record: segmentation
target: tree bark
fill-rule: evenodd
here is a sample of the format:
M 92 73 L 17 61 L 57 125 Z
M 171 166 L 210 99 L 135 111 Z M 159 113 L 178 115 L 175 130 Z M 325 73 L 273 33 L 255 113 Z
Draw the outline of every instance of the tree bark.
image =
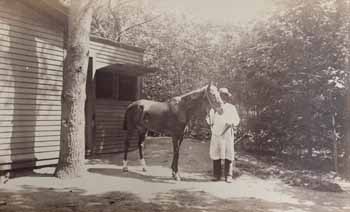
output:
M 332 129 L 332 134 L 331 138 L 332 136 L 333 148 L 333 162 L 334 170 L 337 174 L 338 172 L 338 143 L 337 145 L 338 138 L 336 128 L 335 118 L 335 114 L 333 115 L 332 116 L 332 125 L 333 131 Z
M 85 155 L 85 117 L 84 110 L 86 95 L 86 82 L 88 65 L 89 51 L 89 39 L 93 7 L 94 0 L 75 0 L 71 2 L 69 14 L 68 27 L 67 54 L 64 63 L 62 100 L 61 131 L 61 137 L 59 161 L 54 175 L 59 178 L 71 178 L 81 176 L 85 171 L 84 165 Z
M 344 169 L 342 171 L 343 176 L 348 179 L 350 179 L 350 90 L 348 87 L 347 92 L 346 98 L 345 125 L 344 123 L 345 129 L 344 137 L 345 139 L 345 154 L 343 161 L 344 165 Z M 348 79 L 347 86 L 350 87 L 350 84 Z

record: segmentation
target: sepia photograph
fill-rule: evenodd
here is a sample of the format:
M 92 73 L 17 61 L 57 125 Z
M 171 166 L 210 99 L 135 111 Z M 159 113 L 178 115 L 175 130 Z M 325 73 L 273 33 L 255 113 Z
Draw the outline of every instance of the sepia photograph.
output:
M 350 212 L 350 0 L 0 0 L 0 212 Z

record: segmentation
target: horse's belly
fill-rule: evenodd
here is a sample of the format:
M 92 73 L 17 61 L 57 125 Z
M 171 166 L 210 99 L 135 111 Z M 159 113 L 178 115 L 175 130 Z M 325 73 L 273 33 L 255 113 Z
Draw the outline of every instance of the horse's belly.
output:
M 150 122 L 146 124 L 146 128 L 152 131 L 159 133 L 171 135 L 176 134 L 183 132 L 184 126 L 184 125 L 175 120 L 167 120 L 165 121 L 158 121 Z
M 162 133 L 166 133 L 168 131 L 167 127 L 165 123 L 163 124 L 159 122 L 154 122 L 148 121 L 150 122 L 145 121 L 145 127 L 150 130 L 155 132 Z
M 143 125 L 148 129 L 152 131 L 160 133 L 171 134 L 177 133 L 185 126 L 181 123 L 180 123 L 175 114 L 171 113 L 169 108 L 167 104 L 154 104 L 149 106 L 145 111 L 144 109 L 143 121 Z

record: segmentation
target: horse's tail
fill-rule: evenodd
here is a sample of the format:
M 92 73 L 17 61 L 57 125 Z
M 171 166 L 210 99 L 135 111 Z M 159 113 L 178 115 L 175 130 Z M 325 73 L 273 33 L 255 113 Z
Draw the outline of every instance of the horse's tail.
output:
M 127 130 L 127 114 L 128 110 L 127 110 L 124 115 L 123 126 L 123 130 Z
M 128 121 L 130 120 L 129 116 L 133 113 L 135 113 L 133 114 L 138 116 L 132 119 L 137 122 L 138 122 L 142 120 L 143 118 L 143 112 L 144 108 L 143 105 L 138 104 L 135 102 L 131 104 L 127 107 L 124 117 L 123 126 L 123 130 L 128 130 Z
M 128 130 L 128 125 L 127 127 L 128 121 L 128 114 L 130 113 L 132 106 L 132 104 L 128 106 L 124 114 L 123 126 L 123 130 Z

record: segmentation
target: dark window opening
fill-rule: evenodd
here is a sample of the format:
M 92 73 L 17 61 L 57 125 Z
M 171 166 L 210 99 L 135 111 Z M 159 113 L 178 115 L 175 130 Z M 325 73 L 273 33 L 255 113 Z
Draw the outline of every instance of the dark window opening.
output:
M 97 71 L 95 76 L 96 84 L 96 98 L 112 99 L 114 97 L 113 92 L 113 74 L 112 72 L 102 71 Z
M 119 98 L 117 99 L 124 101 L 132 101 L 136 100 L 137 96 L 137 77 L 131 76 L 119 75 Z

